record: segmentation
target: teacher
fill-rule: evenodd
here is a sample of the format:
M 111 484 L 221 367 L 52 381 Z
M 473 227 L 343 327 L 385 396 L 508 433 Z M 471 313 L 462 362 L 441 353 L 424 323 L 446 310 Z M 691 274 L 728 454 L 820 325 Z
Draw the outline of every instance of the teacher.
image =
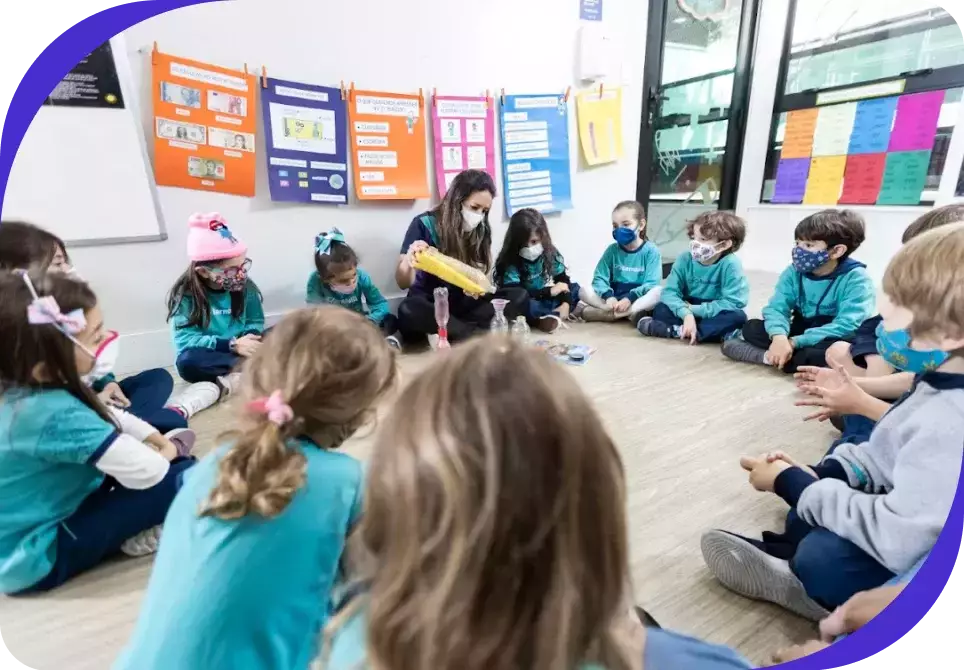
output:
M 455 177 L 438 206 L 415 217 L 410 224 L 401 247 L 399 261 L 395 274 L 398 287 L 410 290 L 398 309 L 399 328 L 407 341 L 437 334 L 433 290 L 443 286 L 448 289 L 450 312 L 447 328 L 449 341 L 456 342 L 488 330 L 494 313 L 490 300 L 494 297 L 506 299 L 505 315 L 510 321 L 524 312 L 528 297 L 524 289 L 519 288 L 500 290 L 494 295 L 472 296 L 459 288 L 414 268 L 414 255 L 431 247 L 489 275 L 492 269 L 492 232 L 488 217 L 497 190 L 492 177 L 484 171 L 472 169 L 461 172 Z

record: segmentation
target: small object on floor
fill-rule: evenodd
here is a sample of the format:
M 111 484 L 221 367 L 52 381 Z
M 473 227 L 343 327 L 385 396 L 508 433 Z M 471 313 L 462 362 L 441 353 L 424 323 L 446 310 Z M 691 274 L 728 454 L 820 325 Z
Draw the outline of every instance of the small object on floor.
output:
M 221 392 L 217 384 L 210 382 L 197 382 L 189 385 L 179 393 L 169 402 L 168 407 L 178 412 L 188 420 L 199 412 L 212 406 L 218 402 Z
M 635 613 L 639 620 L 645 627 L 661 629 L 661 627 L 655 619 L 647 612 L 642 608 L 636 605 L 634 608 Z
M 127 556 L 136 557 L 141 557 L 156 553 L 159 545 L 162 527 L 161 524 L 143 531 L 124 541 L 119 550 Z
M 240 387 L 241 377 L 241 372 L 234 372 L 218 378 L 219 383 L 224 392 L 224 397 L 228 397 L 238 391 Z
M 739 594 L 752 599 L 766 601 L 779 605 L 811 621 L 819 621 L 830 613 L 808 596 L 803 585 L 790 568 L 788 561 L 773 557 L 738 536 L 719 530 L 712 530 L 702 534 L 701 549 L 706 565 L 714 576 L 727 588 Z
M 192 430 L 187 428 L 171 430 L 163 436 L 176 446 L 178 456 L 183 457 L 190 456 L 196 441 L 196 433 Z
M 389 347 L 397 351 L 402 352 L 402 346 L 398 338 L 393 335 L 385 337 L 387 343 Z
M 512 337 L 524 343 L 528 343 L 530 337 L 531 331 L 529 327 L 525 316 L 520 315 L 512 323 L 510 330 Z
M 733 360 L 761 365 L 766 365 L 766 351 L 747 342 L 740 338 L 731 338 L 722 343 L 721 350 L 724 355 Z
M 643 316 L 637 324 L 637 329 L 639 333 L 645 336 L 664 338 L 673 338 L 673 333 L 671 327 L 661 321 L 658 321 L 651 317 Z
M 586 345 L 574 345 L 559 343 L 553 343 L 548 340 L 538 340 L 533 344 L 537 347 L 546 351 L 551 357 L 560 362 L 572 365 L 584 365 L 589 362 L 591 356 L 595 353 L 596 349 Z

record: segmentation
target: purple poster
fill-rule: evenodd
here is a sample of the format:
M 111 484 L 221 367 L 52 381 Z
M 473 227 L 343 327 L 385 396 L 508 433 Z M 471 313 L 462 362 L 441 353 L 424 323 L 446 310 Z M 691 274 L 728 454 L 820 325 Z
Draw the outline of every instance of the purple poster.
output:
M 267 86 L 261 92 L 271 200 L 338 204 L 348 203 L 347 126 L 347 110 L 340 89 L 267 78 Z
M 810 165 L 810 158 L 792 158 L 779 160 L 774 193 L 770 201 L 772 203 L 802 203 L 805 194 Z
M 939 116 L 944 99 L 945 91 L 941 90 L 899 96 L 896 115 L 890 138 L 888 152 L 928 150 L 933 149 Z

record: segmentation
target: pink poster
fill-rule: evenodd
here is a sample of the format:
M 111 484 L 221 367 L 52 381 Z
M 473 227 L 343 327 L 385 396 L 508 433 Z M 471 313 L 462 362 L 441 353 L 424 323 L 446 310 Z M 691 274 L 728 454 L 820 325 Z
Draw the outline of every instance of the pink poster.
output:
M 900 96 L 897 103 L 896 116 L 890 138 L 888 152 L 926 150 L 932 150 L 939 118 L 944 99 L 945 90 L 935 91 L 904 95 Z
M 436 177 L 440 198 L 444 195 L 452 181 L 459 172 L 468 169 L 483 169 L 495 179 L 494 105 L 492 100 L 484 97 L 434 96 L 432 112 Z

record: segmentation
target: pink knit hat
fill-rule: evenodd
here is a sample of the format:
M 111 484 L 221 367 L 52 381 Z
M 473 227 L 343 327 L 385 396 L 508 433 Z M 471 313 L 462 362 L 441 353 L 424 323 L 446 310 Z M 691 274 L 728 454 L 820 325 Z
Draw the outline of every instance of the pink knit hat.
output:
M 190 260 L 197 262 L 215 261 L 229 259 L 246 254 L 248 246 L 233 236 L 223 217 L 217 213 L 202 214 L 196 213 L 190 217 L 187 241 L 187 250 Z

